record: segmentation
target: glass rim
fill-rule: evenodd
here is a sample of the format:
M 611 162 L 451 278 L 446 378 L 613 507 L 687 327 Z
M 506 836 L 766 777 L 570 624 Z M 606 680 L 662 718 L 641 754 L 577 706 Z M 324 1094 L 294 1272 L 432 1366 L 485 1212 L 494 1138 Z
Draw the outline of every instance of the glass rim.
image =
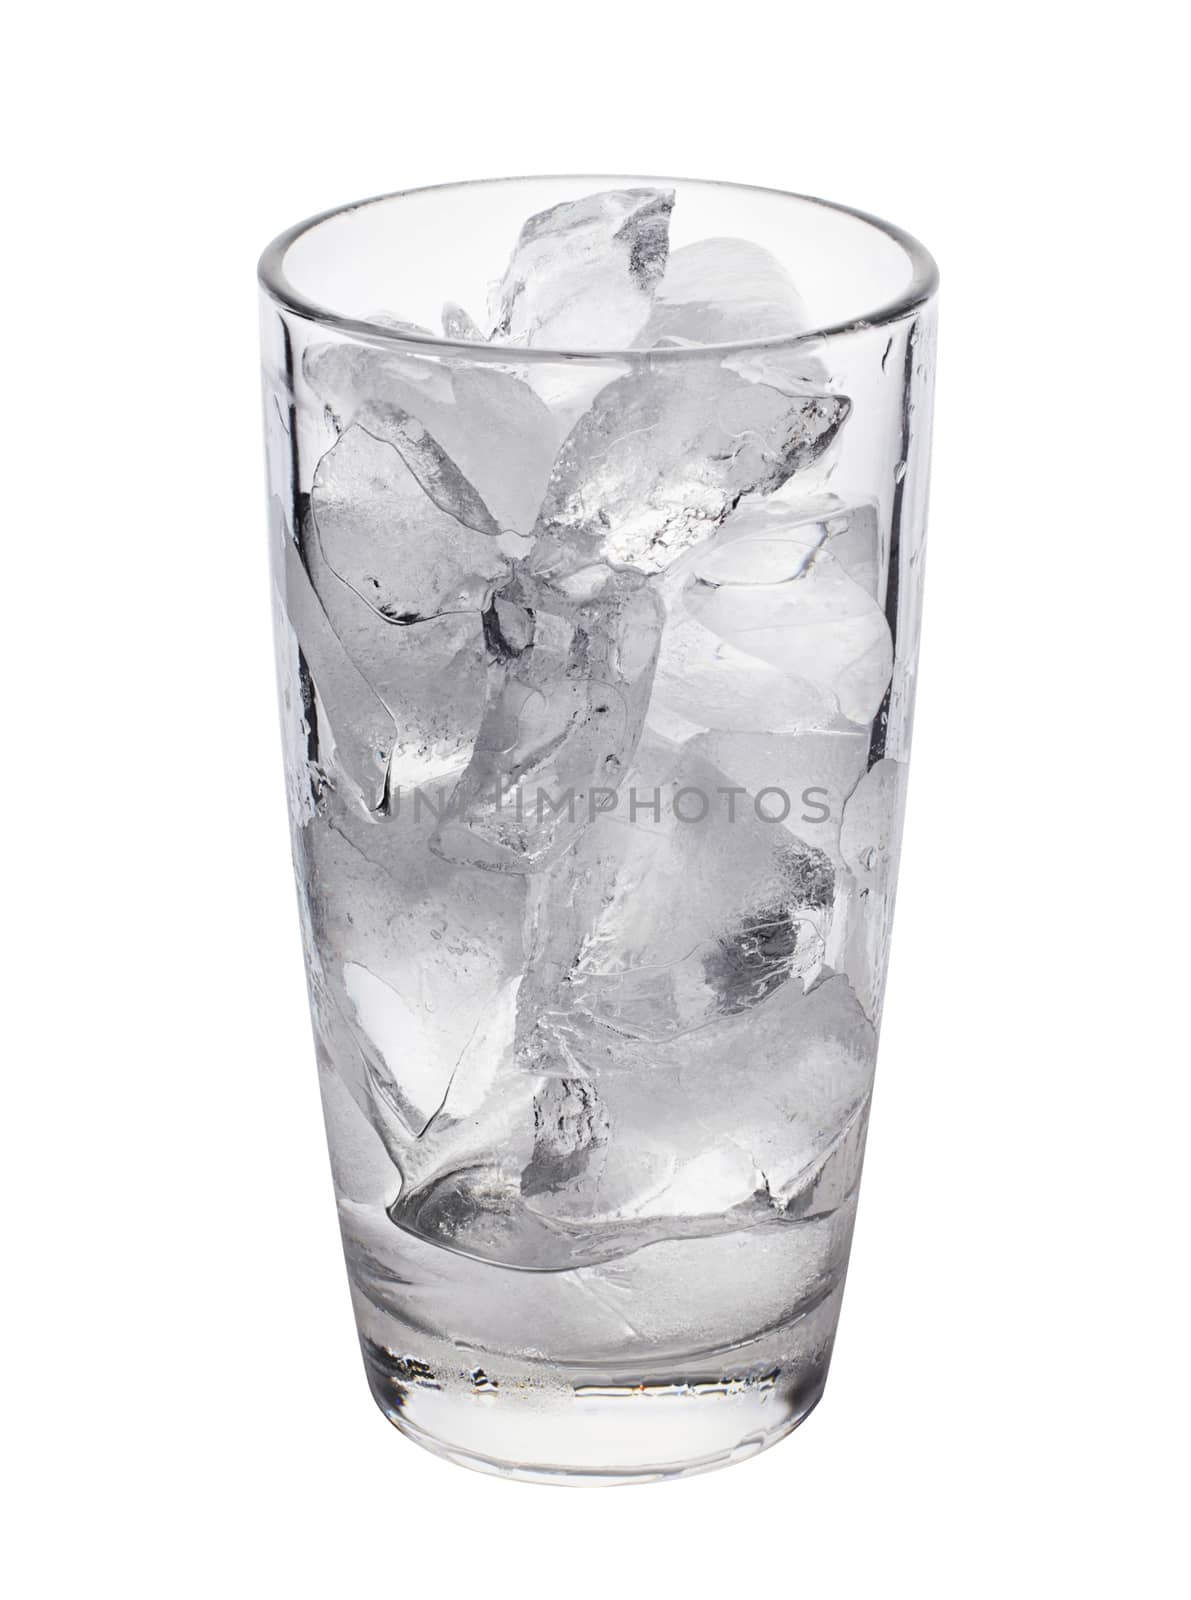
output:
M 368 207 L 414 195 L 535 182 L 595 182 L 612 178 L 627 185 L 641 185 L 643 177 L 618 174 L 559 174 L 550 173 L 463 180 L 397 190 L 336 206 L 295 223 L 271 241 L 260 256 L 256 273 L 260 287 L 278 306 L 304 319 L 364 343 L 409 354 L 438 355 L 499 364 L 647 362 L 726 357 L 813 344 L 901 322 L 932 299 L 939 287 L 939 270 L 930 252 L 912 235 L 896 225 L 856 208 L 794 191 L 715 179 L 655 177 L 650 182 L 733 190 L 791 200 L 849 216 L 882 233 L 902 249 L 911 265 L 911 280 L 900 296 L 844 321 L 791 334 L 720 343 L 654 348 L 590 349 L 533 347 L 452 339 L 428 331 L 397 330 L 376 321 L 343 315 L 301 293 L 290 283 L 285 270 L 285 255 L 299 239 L 324 223 Z

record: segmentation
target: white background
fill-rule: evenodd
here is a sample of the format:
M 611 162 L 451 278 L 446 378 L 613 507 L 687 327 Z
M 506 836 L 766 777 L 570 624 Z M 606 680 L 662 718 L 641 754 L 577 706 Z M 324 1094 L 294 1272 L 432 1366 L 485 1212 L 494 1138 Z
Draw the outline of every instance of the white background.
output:
M 26 5 L 7 31 L 3 474 L 5 903 L 3 1448 L 12 1465 L 2 1574 L 14 1596 L 694 1594 L 1164 1596 L 1186 1591 L 1175 1539 L 1185 1500 L 1187 985 L 1187 285 L 1184 93 L 1172 5 L 752 4 L 251 5 Z M 546 170 L 669 171 L 791 187 L 889 215 L 932 247 L 943 273 L 931 551 L 915 763 L 876 1109 L 847 1299 L 827 1400 L 792 1440 L 733 1470 L 656 1488 L 566 1492 L 482 1479 L 399 1439 L 372 1407 L 359 1366 L 326 1169 L 285 834 L 269 640 L 257 381 L 254 260 L 280 227 L 331 204 L 392 188 L 465 177 Z

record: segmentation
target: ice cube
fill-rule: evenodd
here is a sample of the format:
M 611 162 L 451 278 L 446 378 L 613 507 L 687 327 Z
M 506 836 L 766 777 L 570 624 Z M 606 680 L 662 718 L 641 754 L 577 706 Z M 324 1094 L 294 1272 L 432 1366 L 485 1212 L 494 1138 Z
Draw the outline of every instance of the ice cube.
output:
M 848 414 L 851 403 L 844 397 L 812 392 L 790 395 L 763 383 L 753 383 L 708 360 L 643 366 L 603 388 L 560 447 L 538 520 L 538 547 L 531 562 L 538 573 L 558 578 L 600 561 L 650 574 L 660 572 L 692 546 L 711 536 L 745 494 L 771 492 L 829 448 Z
M 658 1040 L 600 1038 L 586 1061 L 609 1132 L 586 1166 L 592 1182 L 569 1182 L 557 1192 L 559 1213 L 593 1222 L 623 1213 L 664 1215 L 724 1212 L 763 1196 L 767 1207 L 784 1205 L 868 1094 L 875 1051 L 873 1032 L 844 975 L 825 976 L 805 994 L 799 984 L 783 984 L 745 1010 L 731 1012 L 677 1038 Z M 550 1203 L 543 1195 L 532 1200 L 543 1211 Z
M 798 732 L 828 727 L 838 717 L 835 701 L 817 685 L 785 673 L 721 639 L 682 607 L 666 621 L 661 640 L 653 698 L 649 713 L 650 726 L 665 734 L 675 731 L 674 718 L 690 732 L 701 728 L 741 732 Z
M 590 1162 L 594 1151 L 608 1142 L 608 1118 L 596 1091 L 588 1081 L 553 1078 L 542 1084 L 534 1100 L 534 1141 L 532 1155 L 519 1178 L 519 1191 L 526 1195 L 557 1191 L 583 1172 Z
M 754 796 L 767 790 L 776 790 L 773 807 L 790 805 L 782 826 L 822 851 L 841 869 L 845 864 L 838 848 L 844 803 L 866 769 L 869 743 L 869 731 L 852 728 L 837 728 L 797 734 L 711 731 L 693 737 L 691 751 L 727 774 Z
M 435 503 L 397 446 L 381 440 L 361 426 L 353 423 L 319 462 L 312 482 L 311 507 L 319 546 L 330 571 L 387 623 L 400 627 L 451 612 L 483 611 L 497 582 L 509 569 L 494 541 L 460 522 Z
M 321 599 L 322 628 L 306 630 L 318 645 L 309 660 L 316 688 L 326 704 L 339 762 L 354 777 L 358 766 L 368 775 L 372 811 L 381 807 L 385 789 L 427 782 L 461 769 L 470 757 L 481 721 L 488 666 L 483 614 L 453 611 L 404 628 L 389 623 L 329 569 L 313 532 L 304 541 L 306 564 L 293 578 L 290 591 L 299 596 L 308 569 Z M 375 700 L 388 715 L 389 730 L 383 739 L 373 730 Z M 343 656 L 354 672 L 342 672 Z M 319 605 L 312 595 L 303 605 Z M 329 699 L 323 684 L 335 692 Z
M 527 220 L 503 278 L 494 288 L 491 303 L 494 340 L 570 350 L 616 349 L 631 346 L 650 316 L 654 291 L 665 267 L 673 191 L 642 188 L 604 192 L 557 205 Z
M 407 407 L 414 400 L 422 410 L 451 399 L 449 372 L 444 363 L 429 357 L 337 342 L 308 347 L 302 361 L 304 379 L 324 403 L 325 411 L 339 433 L 358 423 L 375 438 L 394 447 L 427 496 L 443 511 L 473 530 L 493 537 L 501 531 L 480 494 L 421 419 Z
M 534 638 L 534 612 L 524 601 L 524 594 L 518 590 L 519 599 L 507 594 L 498 593 L 482 618 L 485 640 L 491 656 L 495 661 L 502 662 L 517 658 L 529 648 Z
M 520 646 L 503 651 L 470 763 L 460 779 L 433 847 L 446 859 L 492 870 L 519 873 L 539 871 L 566 849 L 604 797 L 615 793 L 628 769 L 644 721 L 660 632 L 658 598 L 638 577 L 611 574 L 595 598 L 574 601 L 527 581 L 506 591 L 507 616 L 520 611 Z
M 875 600 L 880 600 L 882 592 L 878 508 L 870 502 L 846 507 L 828 500 L 816 514 L 828 529 L 827 549 L 848 575 Z
M 529 961 L 519 1000 L 518 1060 L 529 1070 L 567 1076 L 588 1071 L 596 1038 L 670 1040 L 704 1026 L 712 1018 L 744 1010 L 793 977 L 804 987 L 817 975 L 832 920 L 835 872 L 826 853 L 791 834 L 740 783 L 687 747 L 677 752 L 653 741 L 643 748 L 615 807 L 596 818 L 531 901 Z
M 731 1346 L 735 1362 L 749 1360 L 747 1341 L 771 1329 L 792 1328 L 801 1358 L 817 1348 L 819 1362 L 828 1359 L 838 1312 L 838 1302 L 854 1218 L 854 1198 L 829 1214 L 798 1221 L 754 1226 L 739 1231 L 688 1238 L 668 1237 L 637 1251 L 566 1274 L 580 1282 L 601 1319 L 620 1314 L 626 1329 L 612 1348 L 678 1357 L 684 1377 L 700 1366 L 691 1353 L 708 1351 L 709 1393 L 723 1392 L 724 1346 Z
M 420 490 L 393 449 L 352 427 L 319 464 L 312 503 L 302 530 L 301 559 L 292 547 L 285 557 L 289 611 L 311 673 L 335 745 L 335 761 L 360 792 L 367 810 L 378 811 L 393 785 L 421 783 L 461 768 L 470 756 L 481 718 L 488 667 L 481 607 L 509 565 L 493 542 L 449 519 Z M 397 623 L 389 614 L 404 607 L 435 612 L 419 622 Z M 390 498 L 383 472 L 395 476 L 399 492 Z M 425 543 L 434 532 L 446 536 L 438 545 Z M 413 551 L 409 564 L 401 564 L 402 550 Z M 335 554 L 338 570 L 328 560 L 327 545 Z
M 723 771 L 776 814 L 790 806 L 781 826 L 799 839 L 823 852 L 835 870 L 834 904 L 830 927 L 823 929 L 822 960 L 829 967 L 846 968 L 850 923 L 856 912 L 857 888 L 839 849 L 843 805 L 865 769 L 869 753 L 870 731 L 853 728 L 835 728 L 821 731 L 789 735 L 714 731 L 693 736 L 690 749 Z
M 786 270 L 768 250 L 747 240 L 715 236 L 672 250 L 656 293 L 653 312 L 637 343 L 646 348 L 666 343 L 701 345 L 796 335 L 811 327 L 806 308 Z
M 681 603 L 689 615 L 727 644 L 813 686 L 852 723 L 868 725 L 881 703 L 892 674 L 892 641 L 886 617 L 871 595 L 847 573 L 829 549 L 827 525 L 800 521 L 779 505 L 751 506 L 730 519 L 716 548 L 698 552 L 682 590 Z
M 863 888 L 885 891 L 896 872 L 905 801 L 907 769 L 904 763 L 883 757 L 866 772 L 846 801 L 841 832 L 841 849 L 847 864 Z
M 400 1194 L 391 1209 L 394 1220 L 417 1229 L 414 1214 L 438 1185 L 440 1206 L 449 1192 L 456 1196 L 456 1223 L 467 1185 L 459 1176 L 479 1172 L 488 1210 L 499 1210 L 493 1199 L 500 1186 L 519 1183 L 521 1168 L 531 1159 L 534 1136 L 534 1102 L 540 1081 L 517 1069 L 514 1057 L 516 1002 L 520 979 L 515 959 L 502 964 L 500 982 L 486 991 L 484 1007 L 471 1018 L 469 1033 L 454 1036 L 463 1043 L 452 1061 L 443 1056 L 438 1103 L 413 1142 L 405 1142 L 395 1156 L 403 1180 Z M 525 906 L 525 880 L 483 875 L 454 875 L 486 886 L 479 903 L 496 907 L 500 920 L 497 927 L 514 941 L 507 946 L 511 958 L 517 950 L 514 920 Z M 440 1223 L 450 1226 L 444 1214 Z
M 444 304 L 442 314 L 442 324 L 444 336 L 448 339 L 465 342 L 483 343 L 486 339 L 478 325 L 465 308 L 454 302 L 449 301 Z
M 818 1205 L 812 1195 L 835 1146 L 845 1144 L 868 1099 L 875 1046 L 874 1034 L 844 977 L 832 974 L 806 993 L 787 984 L 747 1013 L 719 1018 L 678 1041 L 618 1041 L 615 1058 L 586 1080 L 537 1081 L 532 1145 L 518 1178 L 513 1169 L 527 1149 L 526 1129 L 485 1159 L 430 1174 L 403 1192 L 390 1213 L 402 1226 L 457 1251 L 510 1265 L 552 1270 L 609 1261 L 665 1240 L 732 1234 L 761 1226 L 796 1226 L 800 1210 L 830 1211 L 828 1184 Z
M 296 848 L 306 900 L 313 1012 L 326 1055 L 384 1139 L 403 1176 L 412 1162 L 406 1148 L 434 1121 L 460 1068 L 523 964 L 524 887 L 517 879 L 455 872 L 426 848 L 435 820 L 431 794 L 424 810 L 411 798 L 379 828 L 330 793 L 318 818 L 298 834 Z
M 329 344 L 307 351 L 305 374 L 342 426 L 358 416 L 375 423 L 378 406 L 397 418 L 404 416 L 422 426 L 483 504 L 479 512 L 467 492 L 456 488 L 447 509 L 469 525 L 489 535 L 496 529 L 528 534 L 536 521 L 559 443 L 561 427 L 548 406 L 520 375 L 502 366 L 457 360 L 415 360 L 386 353 Z M 393 438 L 400 448 L 404 435 L 398 429 Z
M 280 577 L 284 587 L 284 609 L 318 702 L 303 706 L 309 736 L 313 737 L 315 758 L 330 770 L 333 762 L 357 792 L 366 811 L 375 811 L 383 805 L 390 762 L 399 738 L 392 714 L 344 645 L 321 604 L 295 546 L 287 540 Z
M 441 409 L 427 425 L 435 429 L 449 452 L 480 491 L 501 529 L 528 535 L 534 527 L 558 448 L 559 428 L 548 407 L 522 378 L 497 367 L 460 364 L 452 374 L 452 407 Z
M 443 361 L 415 353 L 348 342 L 323 342 L 307 346 L 301 361 L 303 379 L 321 403 L 338 433 L 358 420 L 358 414 L 366 405 L 379 401 L 403 408 L 411 393 L 442 400 L 450 398 L 449 374 Z

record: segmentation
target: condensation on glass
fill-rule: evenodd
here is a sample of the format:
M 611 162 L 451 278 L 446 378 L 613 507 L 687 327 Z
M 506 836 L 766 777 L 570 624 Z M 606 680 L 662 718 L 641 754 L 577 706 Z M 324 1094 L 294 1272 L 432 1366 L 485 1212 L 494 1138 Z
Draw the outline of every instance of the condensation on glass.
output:
M 454 1460 L 523 1477 L 602 1482 L 645 1480 L 733 1461 L 783 1436 L 820 1398 L 831 1353 L 857 1199 L 891 925 L 912 719 L 923 564 L 934 346 L 934 265 L 918 244 L 887 224 L 811 199 L 724 184 L 609 177 L 514 180 L 409 192 L 327 214 L 282 236 L 262 258 L 262 322 L 272 573 L 288 799 L 318 1065 L 347 1267 L 370 1384 L 400 1429 Z

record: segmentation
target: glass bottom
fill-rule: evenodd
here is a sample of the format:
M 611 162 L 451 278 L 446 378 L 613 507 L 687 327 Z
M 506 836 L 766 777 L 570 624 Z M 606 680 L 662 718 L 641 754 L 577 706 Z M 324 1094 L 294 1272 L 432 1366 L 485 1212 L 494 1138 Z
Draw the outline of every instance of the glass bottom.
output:
M 810 1413 L 823 1393 L 831 1347 L 798 1352 L 798 1325 L 775 1330 L 750 1346 L 625 1372 L 486 1360 L 486 1365 L 459 1371 L 457 1348 L 452 1361 L 399 1353 L 366 1337 L 362 1342 L 370 1386 L 380 1409 L 403 1434 L 437 1454 L 473 1470 L 525 1481 L 569 1485 L 614 1485 L 660 1481 L 712 1470 L 748 1458 L 782 1439 Z

